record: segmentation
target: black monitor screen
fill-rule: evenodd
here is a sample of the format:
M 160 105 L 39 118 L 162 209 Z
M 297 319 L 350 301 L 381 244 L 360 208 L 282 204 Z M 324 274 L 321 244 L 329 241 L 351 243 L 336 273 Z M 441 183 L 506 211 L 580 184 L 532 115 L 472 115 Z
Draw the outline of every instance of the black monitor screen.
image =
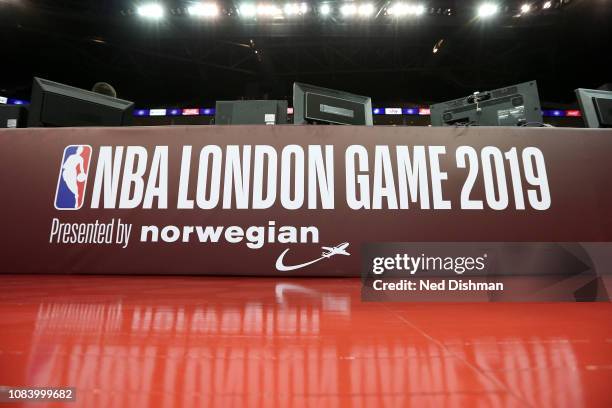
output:
M 320 123 L 354 125 L 366 125 L 371 126 L 373 123 L 371 101 L 371 97 L 356 95 L 341 91 L 295 82 L 293 89 L 293 94 L 294 124 Z
M 366 123 L 365 112 L 365 108 L 364 104 L 353 101 L 315 93 L 308 92 L 305 94 L 306 106 L 305 117 L 309 119 L 327 121 L 331 123 L 336 123 L 358 125 L 362 125 Z
M 39 78 L 34 78 L 28 123 L 28 127 L 66 127 L 89 126 L 123 126 L 131 123 L 133 106 L 132 102 L 88 91 Z
M 578 88 L 575 91 L 582 114 L 583 119 L 586 127 L 593 128 L 607 128 L 612 127 L 612 91 L 590 89 Z
M 603 127 L 612 127 L 612 99 L 600 98 L 593 98 L 593 102 L 596 110 L 600 126 Z

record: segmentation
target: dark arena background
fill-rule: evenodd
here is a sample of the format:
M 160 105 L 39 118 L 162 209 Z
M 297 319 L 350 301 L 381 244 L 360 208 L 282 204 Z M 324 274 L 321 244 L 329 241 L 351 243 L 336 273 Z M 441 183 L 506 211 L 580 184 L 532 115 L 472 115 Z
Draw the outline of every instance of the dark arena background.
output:
M 3 79 L 0 89 L 0 96 L 19 99 L 28 99 L 33 75 L 88 89 L 97 81 L 111 82 L 121 98 L 135 101 L 137 108 L 214 108 L 215 100 L 256 99 L 291 99 L 293 81 L 304 82 L 371 96 L 375 107 L 417 108 L 467 95 L 475 91 L 484 91 L 534 79 L 538 81 L 543 110 L 578 110 L 573 90 L 579 87 L 594 88 L 610 81 L 610 3 L 604 0 L 551 1 L 546 9 L 546 2 L 499 1 L 498 14 L 485 20 L 476 17 L 481 0 L 406 2 L 424 5 L 419 15 L 410 13 L 396 17 L 387 13 L 393 2 L 371 2 L 372 12 L 366 16 L 343 17 L 340 9 L 342 2 L 320 2 L 330 6 L 330 14 L 322 15 L 319 3 L 311 4 L 306 14 L 277 18 L 244 18 L 239 13 L 241 2 L 217 2 L 217 15 L 210 17 L 195 17 L 188 12 L 190 1 L 165 1 L 164 18 L 148 19 L 138 15 L 137 1 L 65 1 L 5 0 L 0 3 L 0 32 L 3 38 Z M 430 119 L 412 115 L 375 115 L 376 124 L 427 125 Z M 201 117 L 138 118 L 138 124 L 209 123 L 213 116 Z M 581 126 L 580 118 L 553 116 L 549 121 L 562 126 Z M 528 13 L 520 12 L 523 4 L 530 4 Z M 281 11 L 285 3 L 277 3 Z
M 612 0 L 321 0 L 315 1 L 235 0 L 0 0 L 0 403 L 5 407 L 315 407 L 319 408 L 490 407 L 612 407 L 612 93 Z

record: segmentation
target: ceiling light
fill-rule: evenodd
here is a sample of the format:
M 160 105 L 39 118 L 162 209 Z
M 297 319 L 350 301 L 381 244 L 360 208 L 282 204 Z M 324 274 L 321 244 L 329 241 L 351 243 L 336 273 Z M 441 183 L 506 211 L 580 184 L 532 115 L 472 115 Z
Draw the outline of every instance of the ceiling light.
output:
M 530 4 L 523 4 L 521 7 L 521 13 L 524 14 L 528 13 L 529 12 L 531 8 Z
M 363 4 L 358 7 L 358 14 L 363 17 L 371 16 L 374 12 L 374 5 L 370 3 L 365 3 L 367 4 Z
M 282 12 L 280 8 L 275 5 L 271 4 L 261 4 L 256 6 L 256 13 L 258 16 L 269 17 L 277 17 L 282 16 Z
M 341 6 L 340 11 L 343 16 L 348 17 L 355 15 L 357 12 L 357 6 L 353 4 L 345 4 Z
M 490 3 L 484 3 L 479 6 L 478 11 L 478 17 L 483 18 L 491 17 L 492 16 L 498 12 L 498 7 L 496 4 Z
M 142 17 L 146 18 L 155 19 L 161 19 L 164 15 L 164 9 L 161 4 L 155 3 L 147 3 L 149 4 L 144 4 L 137 7 L 137 14 Z
M 394 3 L 391 7 L 387 9 L 387 14 L 392 16 L 399 17 L 409 15 L 414 15 L 416 16 L 424 14 L 425 8 L 423 5 L 415 5 L 403 3 Z
M 328 4 L 322 4 L 319 9 L 320 14 L 324 16 L 326 16 L 330 14 L 331 12 L 331 6 Z
M 290 3 L 285 5 L 284 10 L 285 15 L 290 16 L 299 15 L 303 15 L 307 13 L 308 9 L 308 5 L 305 3 Z
M 246 4 L 241 4 L 238 8 L 238 12 L 242 18 L 250 18 L 255 16 L 256 14 L 257 9 L 254 5 L 249 3 L 244 3 Z
M 543 9 L 548 9 L 552 6 L 552 2 L 550 1 L 546 1 L 543 5 Z
M 219 9 L 217 5 L 213 3 L 200 3 L 191 5 L 187 9 L 189 14 L 193 16 L 202 17 L 216 17 L 219 13 Z
M 438 52 L 442 46 L 444 42 L 444 39 L 440 39 L 436 44 L 435 43 L 432 51 L 434 55 L 435 54 L 438 53 Z

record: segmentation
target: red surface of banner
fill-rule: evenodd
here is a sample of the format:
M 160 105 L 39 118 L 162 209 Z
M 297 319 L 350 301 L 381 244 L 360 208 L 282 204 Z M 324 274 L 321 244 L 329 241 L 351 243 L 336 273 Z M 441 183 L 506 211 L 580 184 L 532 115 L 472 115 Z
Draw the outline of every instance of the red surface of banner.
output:
M 538 242 L 612 241 L 612 131 L 591 129 L 361 127 L 321 126 L 195 126 L 185 127 L 84 128 L 0 130 L 0 166 L 2 197 L 0 201 L 2 258 L 0 268 L 1 273 L 176 274 L 359 276 L 361 245 L 379 242 L 521 241 Z

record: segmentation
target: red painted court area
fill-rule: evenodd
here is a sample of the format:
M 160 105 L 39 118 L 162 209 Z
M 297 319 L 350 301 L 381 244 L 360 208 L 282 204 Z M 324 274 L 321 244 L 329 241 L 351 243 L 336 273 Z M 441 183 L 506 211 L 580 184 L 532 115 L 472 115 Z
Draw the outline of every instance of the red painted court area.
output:
M 5 275 L 0 277 L 0 386 L 75 386 L 77 401 L 58 405 L 72 407 L 407 407 L 471 406 L 478 407 L 612 407 L 612 308 L 610 303 L 361 303 L 359 279 L 292 279 L 183 277 L 29 276 Z M 44 403 L 31 403 L 36 407 L 52 406 Z

